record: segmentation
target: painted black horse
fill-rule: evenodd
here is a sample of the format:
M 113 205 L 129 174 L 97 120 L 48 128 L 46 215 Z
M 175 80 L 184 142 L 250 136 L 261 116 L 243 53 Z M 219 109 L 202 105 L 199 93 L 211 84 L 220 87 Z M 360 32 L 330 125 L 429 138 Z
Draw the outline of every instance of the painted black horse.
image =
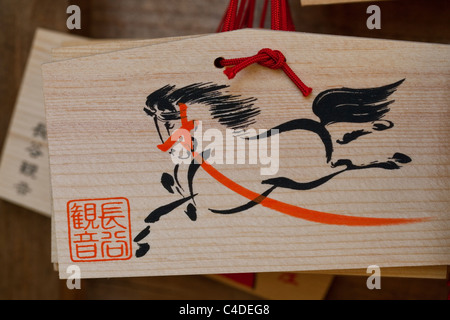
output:
M 295 119 L 281 124 L 262 134 L 245 139 L 264 139 L 269 137 L 275 132 L 280 135 L 295 130 L 305 130 L 314 133 L 320 137 L 325 150 L 326 161 L 332 168 L 345 167 L 344 169 L 311 182 L 300 182 L 284 177 L 278 177 L 262 181 L 263 184 L 271 185 L 278 188 L 285 188 L 297 190 L 306 190 L 316 188 L 344 171 L 377 168 L 389 170 L 399 169 L 401 164 L 409 163 L 412 159 L 401 153 L 397 153 L 385 161 L 376 161 L 363 165 L 356 165 L 347 159 L 342 159 L 332 162 L 332 158 L 335 144 L 347 144 L 365 135 L 393 128 L 394 123 L 385 119 L 390 110 L 390 105 L 395 101 L 388 99 L 404 81 L 404 79 L 395 83 L 375 88 L 359 89 L 343 88 L 326 90 L 317 95 L 311 108 L 318 119 Z M 154 92 L 147 97 L 145 112 L 153 119 L 161 141 L 165 142 L 163 136 L 170 137 L 173 128 L 179 128 L 180 116 L 178 104 L 202 104 L 209 108 L 211 117 L 227 128 L 238 131 L 243 130 L 256 123 L 261 111 L 255 105 L 257 98 L 243 98 L 225 91 L 228 86 L 209 83 L 198 83 L 179 88 L 168 85 Z M 361 129 L 346 133 L 341 139 L 333 141 L 328 127 L 336 123 L 372 123 L 372 130 Z
M 247 136 L 242 139 L 265 139 L 274 134 L 282 135 L 292 131 L 303 130 L 316 134 L 320 139 L 325 150 L 325 161 L 336 171 L 313 181 L 296 181 L 287 177 L 277 177 L 261 181 L 263 185 L 269 185 L 268 189 L 257 198 L 241 206 L 224 210 L 209 209 L 212 213 L 223 214 L 232 214 L 245 211 L 257 205 L 278 188 L 297 190 L 308 190 L 317 188 L 344 172 L 355 170 L 372 169 L 395 170 L 412 161 L 410 157 L 398 152 L 388 159 L 374 161 L 368 164 L 357 165 L 348 159 L 340 159 L 332 161 L 335 144 L 348 144 L 361 137 L 377 131 L 389 130 L 394 127 L 394 123 L 386 119 L 394 100 L 388 99 L 405 80 L 402 80 L 385 86 L 363 89 L 340 88 L 323 91 L 314 100 L 312 110 L 318 119 L 299 118 L 281 124 L 264 133 L 254 136 Z M 226 92 L 228 86 L 209 83 L 197 83 L 179 88 L 173 85 L 164 86 L 148 96 L 144 110 L 148 116 L 152 118 L 162 144 L 170 138 L 176 129 L 182 127 L 182 123 L 187 121 L 187 115 L 182 113 L 181 105 L 199 104 L 209 108 L 210 115 L 226 128 L 240 133 L 256 123 L 261 112 L 255 105 L 257 98 L 246 98 Z M 149 224 L 155 223 L 163 216 L 184 205 L 185 213 L 194 222 L 197 218 L 195 199 L 197 195 L 193 190 L 193 179 L 201 165 L 194 158 L 189 166 L 187 174 L 188 188 L 184 189 L 178 178 L 179 165 L 175 166 L 173 174 L 163 173 L 161 180 L 163 186 L 170 194 L 178 194 L 179 199 L 152 211 L 144 221 Z M 371 125 L 371 130 L 361 129 L 345 133 L 341 139 L 333 141 L 328 127 L 336 123 L 347 123 Z M 150 233 L 150 224 L 133 239 L 139 246 L 135 253 L 138 258 L 143 257 L 150 249 L 150 245 L 143 241 Z M 200 153 L 205 160 L 210 150 L 195 150 L 195 140 L 190 151 Z

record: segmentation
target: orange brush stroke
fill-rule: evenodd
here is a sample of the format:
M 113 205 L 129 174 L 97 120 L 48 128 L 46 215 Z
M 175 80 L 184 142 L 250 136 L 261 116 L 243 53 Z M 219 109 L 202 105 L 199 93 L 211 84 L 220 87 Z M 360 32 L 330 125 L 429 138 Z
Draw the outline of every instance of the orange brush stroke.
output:
M 195 121 L 187 121 L 187 106 L 184 104 L 179 104 L 180 110 L 180 115 L 182 126 L 178 129 L 162 144 L 157 146 L 161 151 L 166 152 L 172 148 L 174 144 L 178 142 L 181 136 L 184 136 L 184 141 L 181 142 L 184 147 L 189 151 L 193 150 L 192 149 L 192 139 L 190 135 L 190 131 L 194 130 L 195 126 Z
M 357 217 L 342 215 L 327 213 L 303 208 L 282 202 L 265 196 L 262 201 L 258 201 L 260 205 L 294 217 L 303 219 L 309 221 L 325 224 L 336 225 L 359 226 L 374 226 L 391 225 L 413 223 L 422 222 L 428 220 L 425 218 L 410 219 L 392 218 L 379 218 Z M 250 190 L 238 184 L 227 177 L 205 161 L 203 161 L 201 167 L 212 177 L 226 187 L 251 201 L 252 201 L 263 196 Z

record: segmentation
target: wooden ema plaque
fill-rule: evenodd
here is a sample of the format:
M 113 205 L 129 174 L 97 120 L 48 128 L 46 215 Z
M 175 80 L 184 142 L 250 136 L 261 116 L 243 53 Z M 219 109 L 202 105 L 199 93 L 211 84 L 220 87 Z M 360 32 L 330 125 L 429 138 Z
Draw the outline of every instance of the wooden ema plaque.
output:
M 77 37 L 40 28 L 36 33 L 33 48 L 30 54 L 29 67 L 26 72 L 23 88 L 16 107 L 15 117 L 7 141 L 8 146 L 20 147 L 19 139 L 24 138 L 29 139 L 23 149 L 30 152 L 25 158 L 29 157 L 38 168 L 33 184 L 29 186 L 29 192 L 21 195 L 17 194 L 16 202 L 21 205 L 37 211 L 45 215 L 51 215 L 51 201 L 48 169 L 44 175 L 42 168 L 48 168 L 45 115 L 43 96 L 43 87 L 41 67 L 43 63 L 49 62 L 52 56 L 54 61 L 144 46 L 177 40 L 182 37 L 144 40 L 123 40 L 105 41 L 81 40 Z M 253 274 L 222 275 L 210 276 L 214 279 L 261 297 L 272 299 L 323 299 L 333 279 L 334 275 L 304 275 L 288 273 Z M 23 173 L 20 172 L 17 161 L 6 162 L 1 168 L 0 181 L 5 184 L 4 192 L 18 191 L 7 184 L 8 181 L 19 181 L 24 178 Z M 33 113 L 32 123 L 37 130 L 25 130 L 26 126 L 19 125 L 28 113 Z M 4 149 L 4 158 L 13 158 L 18 156 L 12 147 Z M 52 229 L 52 262 L 57 263 L 56 243 L 53 243 L 53 231 Z M 39 210 L 35 200 L 41 200 L 45 205 L 45 209 Z M 36 146 L 36 138 L 44 138 L 40 144 Z M 34 192 L 36 190 L 40 191 L 39 195 Z M 41 122 L 42 127 L 35 124 Z M 34 103 L 24 103 L 30 100 Z M 53 48 L 62 45 L 63 47 Z M 383 270 L 383 275 L 387 271 Z
M 46 126 L 41 65 L 46 62 L 50 62 L 52 57 L 51 53 L 53 48 L 58 47 L 65 41 L 79 41 L 84 38 L 43 29 L 37 29 L 35 36 L 13 114 L 1 158 L 0 171 L 0 197 L 46 216 L 51 216 L 51 200 Z
M 313 270 L 396 266 L 443 265 L 449 262 L 448 211 L 448 185 L 445 173 L 448 167 L 447 128 L 444 120 L 448 114 L 448 46 L 258 30 L 245 30 L 201 37 L 47 64 L 43 67 L 52 187 L 60 276 L 66 277 L 65 271 L 70 264 L 80 264 L 83 278 L 99 277 Z M 230 81 L 214 63 L 218 57 L 232 58 L 252 56 L 265 47 L 281 50 L 288 63 L 314 90 L 306 99 L 283 72 L 252 64 Z M 169 136 L 175 139 L 166 149 Z

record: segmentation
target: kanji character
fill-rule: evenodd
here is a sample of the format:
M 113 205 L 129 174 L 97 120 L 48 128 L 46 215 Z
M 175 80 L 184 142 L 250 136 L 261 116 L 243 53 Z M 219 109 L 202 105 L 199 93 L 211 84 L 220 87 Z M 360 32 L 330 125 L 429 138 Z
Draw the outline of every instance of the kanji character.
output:
M 28 152 L 31 158 L 35 159 L 38 158 L 43 155 L 42 146 L 42 144 L 38 143 L 37 143 L 33 141 L 30 146 L 26 149 Z
M 35 176 L 39 168 L 38 165 L 30 163 L 26 161 L 23 161 L 20 168 L 20 172 L 25 176 L 35 179 L 37 177 Z
M 47 140 L 47 129 L 45 124 L 40 122 L 40 123 L 37 124 L 37 126 L 33 128 L 33 137 L 38 137 L 44 140 Z
M 23 181 L 15 185 L 16 190 L 19 195 L 23 195 L 24 196 L 30 193 L 32 190 L 28 184 L 28 183 Z

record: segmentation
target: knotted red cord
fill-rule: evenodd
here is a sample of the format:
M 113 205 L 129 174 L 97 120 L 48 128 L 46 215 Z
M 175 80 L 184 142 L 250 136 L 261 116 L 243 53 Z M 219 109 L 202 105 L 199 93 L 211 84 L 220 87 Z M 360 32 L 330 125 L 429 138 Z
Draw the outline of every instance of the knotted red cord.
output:
M 282 69 L 287 75 L 301 91 L 304 96 L 308 96 L 312 91 L 311 87 L 306 86 L 289 66 L 286 62 L 285 56 L 279 51 L 266 48 L 259 51 L 257 55 L 251 57 L 232 59 L 220 59 L 216 60 L 216 66 L 220 67 L 233 66 L 227 69 L 223 72 L 232 80 L 238 72 L 255 63 L 273 69 Z M 230 0 L 228 7 L 218 29 L 218 32 L 224 32 L 246 27 L 253 27 L 253 23 L 255 7 L 255 0 Z M 295 26 L 293 22 L 288 0 L 271 0 L 271 28 L 274 30 L 295 31 Z M 260 23 L 260 27 L 263 28 L 269 1 L 265 0 Z
M 217 62 L 218 66 L 227 67 L 231 66 L 230 68 L 226 68 L 224 72 L 229 79 L 233 79 L 240 71 L 253 64 L 256 63 L 271 69 L 282 69 L 300 90 L 305 97 L 309 95 L 312 91 L 312 89 L 304 84 L 301 80 L 289 66 L 284 55 L 280 51 L 267 48 L 264 48 L 258 52 L 258 54 L 250 57 L 230 59 L 219 59 Z

